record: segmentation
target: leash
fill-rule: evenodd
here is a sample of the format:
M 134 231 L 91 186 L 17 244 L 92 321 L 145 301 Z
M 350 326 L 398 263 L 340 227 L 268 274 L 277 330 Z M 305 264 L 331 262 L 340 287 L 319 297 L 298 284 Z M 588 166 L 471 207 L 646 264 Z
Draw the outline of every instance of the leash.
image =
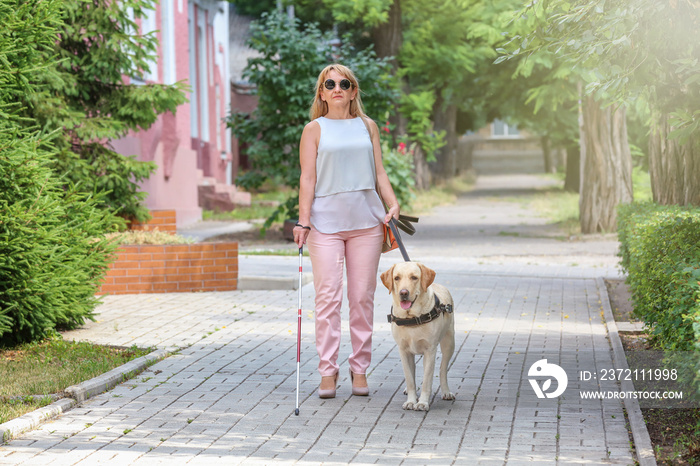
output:
M 418 222 L 418 218 L 400 214 L 397 222 L 393 217 L 389 222 L 389 226 L 396 240 L 404 260 L 410 263 L 410 259 L 404 246 L 398 231 L 399 227 L 408 234 L 412 236 L 415 232 L 415 228 L 410 222 Z M 373 134 L 369 125 L 363 116 L 361 119 L 367 131 L 374 153 L 374 143 L 372 137 Z M 375 189 L 383 206 L 384 206 L 386 212 L 386 206 L 377 186 L 376 167 L 375 168 Z
M 405 262 L 411 262 L 407 252 L 400 235 L 394 217 L 389 222 L 389 226 L 391 230 L 398 245 L 398 247 Z
M 393 234 L 404 261 L 409 262 L 411 261 L 402 240 L 399 232 L 399 228 L 405 231 L 410 235 L 411 235 L 415 232 L 415 228 L 408 221 L 413 221 L 417 222 L 419 220 L 414 217 L 404 217 L 404 219 L 399 218 L 401 223 L 397 223 L 397 221 L 392 217 L 389 222 L 389 226 Z

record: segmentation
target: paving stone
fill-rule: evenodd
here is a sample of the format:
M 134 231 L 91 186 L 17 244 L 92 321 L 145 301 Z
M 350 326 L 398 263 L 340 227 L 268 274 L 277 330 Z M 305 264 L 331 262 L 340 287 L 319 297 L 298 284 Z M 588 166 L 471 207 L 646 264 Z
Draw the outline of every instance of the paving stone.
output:
M 0 447 L 0 464 L 139 464 L 335 464 L 519 464 L 634 463 L 620 400 L 581 400 L 577 392 L 584 387 L 572 379 L 565 395 L 555 400 L 537 398 L 526 378 L 530 365 L 542 357 L 555 357 L 572 374 L 590 364 L 612 368 L 612 352 L 601 317 L 597 276 L 618 276 L 614 252 L 603 258 L 600 267 L 592 267 L 592 259 L 580 253 L 582 266 L 571 266 L 562 258 L 538 256 L 540 263 L 526 264 L 520 258 L 525 247 L 544 255 L 544 249 L 557 247 L 552 241 L 526 237 L 509 249 L 512 256 L 482 258 L 460 256 L 469 245 L 454 245 L 454 253 L 438 254 L 425 240 L 415 238 L 415 253 L 438 272 L 438 282 L 448 284 L 455 301 L 456 350 L 448 376 L 456 401 L 441 400 L 437 375 L 429 413 L 402 410 L 404 381 L 398 352 L 385 317 L 391 306 L 390 297 L 380 283 L 376 294 L 373 362 L 368 375 L 371 397 L 352 397 L 347 372 L 347 359 L 351 351 L 347 326 L 347 303 L 343 305 L 343 338 L 340 351 L 340 385 L 336 399 L 320 400 L 315 393 L 319 382 L 313 320 L 313 286 L 302 287 L 302 363 L 300 369 L 300 416 L 293 415 L 296 398 L 296 333 L 297 291 L 277 290 L 108 296 L 99 308 L 97 321 L 69 334 L 67 338 L 84 339 L 104 344 L 153 346 L 180 352 L 151 366 L 139 376 L 85 402 L 55 420 Z M 460 215 L 449 209 L 425 220 L 426 230 L 438 219 L 462 222 Z M 397 260 L 385 254 L 379 272 Z M 417 382 L 422 381 L 422 363 L 418 361 Z M 477 205 L 465 199 L 461 208 Z M 483 221 L 472 216 L 471 221 L 476 225 Z M 565 242 L 561 248 L 579 248 Z

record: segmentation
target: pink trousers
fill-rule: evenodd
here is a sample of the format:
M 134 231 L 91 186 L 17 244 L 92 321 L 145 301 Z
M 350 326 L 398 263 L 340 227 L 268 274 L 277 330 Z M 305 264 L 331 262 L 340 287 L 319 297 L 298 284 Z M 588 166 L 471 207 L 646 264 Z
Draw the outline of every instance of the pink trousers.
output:
M 341 336 L 341 307 L 343 295 L 343 269 L 345 264 L 347 271 L 347 293 L 349 305 L 349 322 L 352 352 L 349 358 L 350 369 L 357 374 L 365 374 L 371 362 L 374 300 L 383 233 L 382 225 L 372 228 L 328 234 L 323 234 L 312 228 L 307 240 L 309 253 L 312 264 L 316 294 L 315 301 L 315 325 L 316 345 L 320 360 L 319 371 L 322 376 L 333 376 L 340 370 L 337 362 Z

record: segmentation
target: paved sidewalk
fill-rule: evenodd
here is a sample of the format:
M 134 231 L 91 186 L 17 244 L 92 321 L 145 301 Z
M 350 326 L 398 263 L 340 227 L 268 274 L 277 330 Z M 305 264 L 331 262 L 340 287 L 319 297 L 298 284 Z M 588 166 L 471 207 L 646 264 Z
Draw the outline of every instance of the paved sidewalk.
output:
M 605 249 L 614 249 L 615 242 L 602 238 L 594 248 L 548 238 L 540 232 L 518 243 L 518 237 L 498 235 L 499 222 L 510 222 L 524 211 L 526 223 L 515 227 L 535 230 L 536 219 L 515 204 L 479 232 L 467 225 L 477 221 L 470 209 L 481 212 L 484 200 L 472 195 L 420 221 L 419 231 L 438 234 L 440 219 L 454 229 L 449 235 L 459 244 L 453 248 L 417 238 L 411 239 L 411 255 L 438 271 L 436 281 L 449 287 L 455 300 L 456 350 L 448 376 L 455 401 L 444 401 L 436 392 L 429 412 L 403 411 L 403 373 L 387 319 L 391 298 L 380 283 L 376 295 L 375 330 L 369 397 L 351 396 L 347 360 L 350 351 L 346 319 L 344 324 L 338 397 L 322 401 L 315 393 L 319 380 L 313 334 L 313 285 L 303 286 L 303 313 L 300 415 L 295 417 L 297 291 L 285 290 L 120 296 L 106 297 L 97 321 L 66 336 L 117 345 L 138 345 L 181 350 L 137 376 L 0 448 L 0 465 L 95 464 L 409 464 L 635 464 L 621 400 L 581 400 L 577 394 L 576 371 L 613 367 L 613 354 L 602 312 L 605 290 L 599 289 L 598 276 L 617 276 L 616 258 Z M 570 379 L 566 394 L 557 398 L 538 399 L 528 381 L 527 372 L 533 363 L 544 358 L 565 368 Z M 294 267 L 298 258 L 278 258 L 277 268 Z M 383 256 L 380 272 L 401 258 Z M 464 245 L 473 238 L 482 238 L 481 245 Z

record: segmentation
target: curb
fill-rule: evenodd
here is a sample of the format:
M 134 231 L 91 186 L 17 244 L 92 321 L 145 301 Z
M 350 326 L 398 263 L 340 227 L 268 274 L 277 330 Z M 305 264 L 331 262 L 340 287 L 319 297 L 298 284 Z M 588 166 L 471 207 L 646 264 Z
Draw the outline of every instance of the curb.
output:
M 242 276 L 238 277 L 237 290 L 297 290 L 299 287 L 299 277 L 291 275 L 286 277 L 256 276 Z M 302 286 L 312 282 L 313 280 L 313 273 L 302 273 Z
M 624 398 L 623 402 L 627 415 L 634 442 L 638 462 L 640 466 L 656 466 L 655 456 L 648 431 L 639 404 L 636 399 Z M 603 278 L 599 277 L 596 280 L 601 298 L 601 303 L 603 310 L 609 337 L 613 352 L 615 367 L 619 369 L 629 369 L 623 347 L 619 336 L 617 324 L 614 319 L 606 286 Z M 628 380 L 623 380 L 621 384 L 623 391 L 633 391 L 634 389 L 632 382 Z
M 108 372 L 76 385 L 66 388 L 64 393 L 67 398 L 61 399 L 47 406 L 38 409 L 0 425 L 0 440 L 3 444 L 23 433 L 34 429 L 41 424 L 62 414 L 77 406 L 82 402 L 91 397 L 106 392 L 126 379 L 129 374 L 135 375 L 145 369 L 153 363 L 165 358 L 170 354 L 164 350 L 157 350 L 146 355 L 126 363 Z

